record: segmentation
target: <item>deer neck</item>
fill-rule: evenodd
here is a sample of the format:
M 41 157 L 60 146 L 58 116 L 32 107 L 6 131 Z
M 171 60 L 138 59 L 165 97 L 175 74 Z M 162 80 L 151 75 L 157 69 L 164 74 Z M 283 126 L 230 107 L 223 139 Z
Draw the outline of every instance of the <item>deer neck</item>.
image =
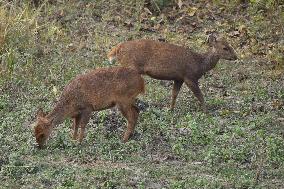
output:
M 51 124 L 53 126 L 57 125 L 63 122 L 65 118 L 65 110 L 64 106 L 60 100 L 55 106 L 54 108 L 46 117 Z
M 202 71 L 203 73 L 207 72 L 215 67 L 218 62 L 220 58 L 215 49 L 213 49 L 209 51 L 203 55 L 204 57 L 203 61 L 202 64 L 203 62 Z

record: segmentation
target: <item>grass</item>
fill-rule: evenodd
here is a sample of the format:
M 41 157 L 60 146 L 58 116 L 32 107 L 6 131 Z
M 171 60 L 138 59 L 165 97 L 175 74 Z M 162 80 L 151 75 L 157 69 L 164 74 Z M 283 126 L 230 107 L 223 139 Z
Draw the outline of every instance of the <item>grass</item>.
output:
M 220 61 L 216 68 L 202 78 L 200 82 L 209 110 L 209 114 L 202 113 L 192 93 L 184 86 L 178 98 L 175 111 L 169 111 L 171 82 L 164 82 L 145 77 L 147 84 L 147 93 L 141 97 L 138 105 L 141 110 L 138 124 L 134 136 L 130 142 L 123 144 L 121 138 L 126 122 L 115 109 L 95 113 L 88 126 L 86 140 L 80 145 L 70 139 L 71 123 L 69 119 L 55 129 L 45 150 L 39 150 L 34 147 L 35 141 L 30 124 L 34 121 L 36 111 L 40 105 L 46 110 L 50 110 L 64 85 L 77 74 L 96 68 L 112 66 L 106 60 L 106 54 L 111 47 L 122 41 L 139 38 L 149 38 L 153 39 L 164 38 L 169 42 L 191 46 L 202 51 L 206 46 L 202 44 L 206 37 L 203 31 L 210 27 L 222 33 L 230 32 L 230 26 L 204 20 L 199 29 L 189 34 L 178 30 L 183 27 L 179 22 L 173 24 L 167 19 L 161 30 L 149 31 L 144 29 L 145 23 L 139 20 L 139 15 L 143 9 L 141 3 L 126 2 L 119 5 L 113 1 L 103 1 L 93 2 L 74 1 L 63 3 L 43 3 L 38 9 L 25 3 L 16 3 L 8 2 L 1 4 L 0 19 L 5 29 L 0 34 L 1 63 L 0 77 L 0 180 L 2 188 L 180 188 L 283 188 L 284 178 L 283 100 L 284 96 L 283 79 L 283 71 L 280 63 L 275 68 L 273 56 L 265 56 L 258 54 L 260 43 L 269 42 L 262 38 L 259 43 L 240 48 L 241 37 L 230 37 L 231 42 L 242 59 L 236 62 Z M 272 52 L 278 52 L 282 43 L 275 40 L 270 42 L 273 46 Z M 261 27 L 263 23 L 255 23 L 249 30 L 251 36 L 258 35 L 253 32 L 257 27 Z M 270 31 L 263 29 L 260 37 L 270 35 Z M 275 31 L 274 38 L 280 37 Z M 242 23 L 235 23 L 236 27 Z

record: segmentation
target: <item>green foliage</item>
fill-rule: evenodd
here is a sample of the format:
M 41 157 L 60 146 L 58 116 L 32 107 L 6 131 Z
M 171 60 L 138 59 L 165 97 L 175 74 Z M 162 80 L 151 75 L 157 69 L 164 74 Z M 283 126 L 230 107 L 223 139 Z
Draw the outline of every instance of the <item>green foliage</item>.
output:
M 8 75 L 12 75 L 15 70 L 18 64 L 20 69 L 25 67 L 25 62 L 22 60 L 28 57 L 34 56 L 36 48 L 35 44 L 36 40 L 36 32 L 38 28 L 36 21 L 37 21 L 38 11 L 33 11 L 27 4 L 22 7 L 15 6 L 9 7 L 1 6 L 0 11 L 0 27 L 1 25 L 0 35 L 3 39 L 1 44 L 2 48 L 0 52 L 1 58 L 2 63 L 5 63 L 3 67 L 6 71 Z M 1 74 L 5 74 L 5 72 Z
M 276 9 L 278 6 L 283 5 L 284 5 L 284 2 L 280 0 L 281 1 L 277 0 L 250 0 L 249 2 L 251 3 L 254 8 L 261 9 Z
M 173 4 L 175 2 L 172 0 L 150 0 L 150 4 L 152 9 L 153 9 L 154 12 L 161 12 L 162 9 L 168 6 Z
M 268 157 L 269 161 L 275 165 L 279 166 L 283 165 L 284 161 L 284 139 L 282 137 L 278 136 L 272 136 L 274 135 L 267 137 L 266 141 L 267 143 L 267 149 Z

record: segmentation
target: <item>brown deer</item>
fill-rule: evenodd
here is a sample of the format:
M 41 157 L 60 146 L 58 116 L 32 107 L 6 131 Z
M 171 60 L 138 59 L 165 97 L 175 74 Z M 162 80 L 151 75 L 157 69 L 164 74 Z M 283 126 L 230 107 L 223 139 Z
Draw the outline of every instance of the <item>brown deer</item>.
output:
M 79 75 L 70 82 L 64 89 L 58 101 L 52 111 L 47 115 L 40 110 L 39 110 L 34 128 L 35 137 L 39 147 L 43 147 L 51 133 L 53 127 L 63 122 L 67 118 L 73 118 L 73 139 L 76 140 L 79 134 L 79 141 L 82 142 L 84 136 L 85 128 L 91 116 L 92 112 L 107 109 L 116 105 L 128 122 L 127 129 L 123 138 L 123 142 L 127 142 L 134 130 L 138 117 L 138 110 L 134 104 L 136 98 L 140 93 L 144 93 L 144 81 L 140 74 L 134 69 L 122 67 L 114 67 L 112 68 L 103 68 L 91 71 L 85 74 Z M 80 127 L 80 132 L 78 135 L 78 130 Z
M 203 95 L 198 84 L 198 80 L 208 71 L 214 68 L 217 63 L 220 59 L 233 60 L 237 59 L 236 53 L 226 40 L 222 39 L 216 39 L 214 35 L 209 35 L 207 41 L 210 48 L 206 53 L 198 53 L 188 48 L 167 43 L 144 39 L 125 42 L 118 45 L 111 50 L 108 55 L 109 60 L 111 61 L 115 59 L 122 65 L 127 67 L 131 67 L 135 69 L 141 74 L 145 74 L 153 78 L 163 80 L 173 80 L 174 82 L 172 92 L 172 96 L 171 109 L 174 110 L 175 102 L 181 87 L 184 82 L 192 91 L 199 101 L 204 111 L 207 111 L 204 101 Z

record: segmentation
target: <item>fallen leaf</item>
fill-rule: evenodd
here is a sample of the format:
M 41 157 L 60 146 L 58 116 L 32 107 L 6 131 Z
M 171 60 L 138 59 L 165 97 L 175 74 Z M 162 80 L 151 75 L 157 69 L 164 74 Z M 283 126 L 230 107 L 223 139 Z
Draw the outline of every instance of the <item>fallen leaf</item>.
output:
M 53 86 L 52 90 L 55 96 L 57 96 L 58 92 L 57 88 L 55 87 L 57 86 Z
M 198 8 L 194 7 L 189 7 L 187 12 L 188 12 L 189 17 L 190 16 L 194 16 Z
M 242 33 L 246 33 L 247 31 L 247 27 L 245 25 L 241 25 L 238 27 L 238 31 Z
M 144 10 L 146 12 L 151 15 L 152 15 L 152 13 L 149 9 L 145 7 Z
M 178 4 L 177 2 L 179 9 L 181 9 L 183 4 L 182 0 L 178 0 Z
M 272 103 L 272 107 L 275 109 L 279 109 L 283 106 L 283 102 L 277 99 L 275 100 L 273 100 Z
M 195 26 L 196 28 L 197 24 L 196 22 L 192 22 L 191 24 L 194 28 Z
M 130 28 L 134 26 L 132 22 L 133 21 L 128 20 L 124 22 L 124 26 L 125 26 L 129 28 Z
M 159 30 L 161 28 L 161 24 L 157 24 L 153 27 L 155 30 Z
M 283 118 L 282 117 L 278 118 L 279 121 L 283 121 L 284 123 L 284 116 Z
M 240 32 L 238 31 L 233 31 L 229 33 L 229 36 L 234 37 L 238 37 L 240 34 Z
M 150 20 L 152 21 L 155 21 L 156 19 L 156 17 L 154 16 L 153 17 L 152 16 Z

